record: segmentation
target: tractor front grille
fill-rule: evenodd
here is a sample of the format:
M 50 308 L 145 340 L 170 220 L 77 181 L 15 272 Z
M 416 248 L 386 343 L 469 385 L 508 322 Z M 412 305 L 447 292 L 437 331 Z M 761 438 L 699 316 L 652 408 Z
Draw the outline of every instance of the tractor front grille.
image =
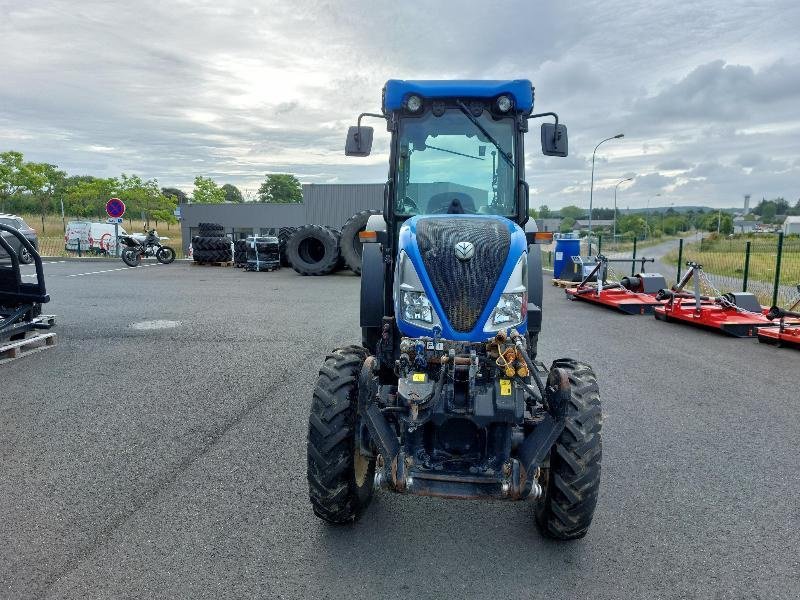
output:
M 469 332 L 474 328 L 497 282 L 507 259 L 510 243 L 510 235 L 507 225 L 497 219 L 453 217 L 445 218 L 423 218 L 418 221 L 416 229 L 417 241 L 425 269 L 451 326 L 458 332 Z M 455 247 L 458 242 L 471 242 L 476 250 L 472 259 L 463 261 L 456 258 Z

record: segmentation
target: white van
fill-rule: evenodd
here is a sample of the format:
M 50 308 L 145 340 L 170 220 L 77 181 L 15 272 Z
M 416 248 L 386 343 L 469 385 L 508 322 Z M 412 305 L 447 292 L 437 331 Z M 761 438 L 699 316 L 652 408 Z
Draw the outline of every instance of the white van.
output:
M 109 223 L 82 221 L 71 221 L 67 223 L 65 234 L 65 250 L 72 252 L 77 252 L 79 239 L 81 252 L 111 255 L 115 254 L 117 241 L 115 235 L 115 226 Z M 118 235 L 127 235 L 126 230 L 120 225 L 118 231 Z

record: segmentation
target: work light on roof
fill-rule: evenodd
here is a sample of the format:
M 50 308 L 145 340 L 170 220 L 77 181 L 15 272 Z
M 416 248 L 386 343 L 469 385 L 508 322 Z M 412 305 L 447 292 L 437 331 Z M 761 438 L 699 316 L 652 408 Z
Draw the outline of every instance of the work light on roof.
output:
M 513 105 L 513 101 L 508 95 L 502 95 L 497 98 L 496 105 L 498 110 L 503 113 L 510 111 Z
M 415 113 L 419 111 L 422 107 L 422 100 L 420 96 L 414 95 L 410 95 L 406 100 L 406 107 L 409 112 Z

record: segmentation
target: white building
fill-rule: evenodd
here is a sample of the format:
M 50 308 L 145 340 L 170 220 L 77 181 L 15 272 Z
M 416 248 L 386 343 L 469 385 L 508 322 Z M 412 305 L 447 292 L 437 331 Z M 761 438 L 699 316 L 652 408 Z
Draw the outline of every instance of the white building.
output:
M 787 216 L 784 221 L 783 226 L 783 231 L 785 235 L 794 234 L 800 235 L 800 216 Z

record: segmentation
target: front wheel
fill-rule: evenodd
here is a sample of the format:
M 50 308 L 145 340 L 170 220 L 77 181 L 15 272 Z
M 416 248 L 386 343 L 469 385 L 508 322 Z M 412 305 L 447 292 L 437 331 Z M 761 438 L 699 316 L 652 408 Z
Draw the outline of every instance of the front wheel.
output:
M 141 261 L 141 253 L 134 249 L 123 249 L 121 257 L 124 263 L 130 267 L 136 267 L 140 265 Z
M 372 496 L 375 468 L 375 458 L 362 455 L 357 438 L 358 381 L 367 353 L 365 349 L 357 346 L 350 346 L 336 350 L 328 355 L 320 371 L 314 393 L 309 421 L 307 449 L 307 475 L 310 499 L 314 512 L 320 518 L 332 524 L 348 523 L 357 519 L 370 503 Z
M 176 253 L 174 249 L 170 247 L 166 246 L 161 246 L 156 253 L 156 257 L 157 261 L 163 264 L 169 264 L 175 260 Z
M 566 426 L 551 450 L 549 468 L 543 469 L 540 477 L 543 493 L 536 506 L 536 519 L 539 529 L 545 536 L 561 540 L 579 539 L 585 536 L 593 517 L 599 493 L 602 450 L 601 437 L 602 416 L 599 392 L 595 373 L 589 365 L 570 359 L 560 359 L 553 362 L 552 368 L 560 368 L 568 373 L 571 396 L 566 409 Z

